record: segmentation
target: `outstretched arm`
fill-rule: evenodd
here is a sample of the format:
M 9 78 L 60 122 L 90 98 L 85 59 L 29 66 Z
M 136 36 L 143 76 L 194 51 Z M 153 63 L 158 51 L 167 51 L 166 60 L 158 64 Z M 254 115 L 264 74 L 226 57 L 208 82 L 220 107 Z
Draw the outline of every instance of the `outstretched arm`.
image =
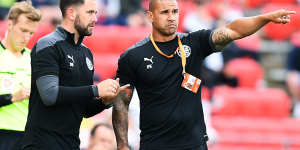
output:
M 128 139 L 128 110 L 131 99 L 133 94 L 133 90 L 129 88 L 127 90 L 120 92 L 116 99 L 114 100 L 113 104 L 112 121 L 116 137 L 117 144 L 118 150 L 129 150 Z
M 243 38 L 252 34 L 256 32 L 265 25 L 270 22 L 276 23 L 279 24 L 285 24 L 290 22 L 290 18 L 289 16 L 290 14 L 294 14 L 297 12 L 293 11 L 287 11 L 282 9 L 276 11 L 256 16 L 250 17 L 246 17 L 239 19 L 236 20 L 228 24 L 227 26 L 216 29 L 212 36 L 212 40 L 214 45 L 215 45 L 216 49 L 220 50 L 226 46 L 228 44 L 235 40 Z

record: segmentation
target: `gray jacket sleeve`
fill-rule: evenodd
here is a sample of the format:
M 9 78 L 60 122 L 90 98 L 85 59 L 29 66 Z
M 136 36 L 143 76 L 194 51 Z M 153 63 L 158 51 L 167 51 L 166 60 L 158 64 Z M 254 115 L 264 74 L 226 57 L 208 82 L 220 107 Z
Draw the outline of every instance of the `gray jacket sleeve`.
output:
M 62 104 L 68 104 L 73 103 L 77 101 L 83 101 L 88 102 L 87 98 L 88 99 L 93 99 L 93 98 L 98 96 L 98 91 L 97 86 L 93 85 L 82 86 L 74 87 L 59 86 L 59 77 L 55 75 L 44 75 L 46 76 L 42 76 L 36 80 L 36 83 L 38 91 L 41 97 L 41 99 L 44 105 L 49 106 L 57 105 Z

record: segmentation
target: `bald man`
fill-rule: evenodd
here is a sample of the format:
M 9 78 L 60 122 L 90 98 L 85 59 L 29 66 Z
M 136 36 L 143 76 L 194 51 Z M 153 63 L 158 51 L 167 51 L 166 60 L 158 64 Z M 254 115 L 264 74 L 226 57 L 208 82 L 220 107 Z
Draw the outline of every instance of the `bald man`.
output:
M 130 88 L 120 93 L 114 102 L 113 113 L 113 123 L 116 136 L 118 150 L 128 150 L 128 106 L 131 100 L 133 88 L 136 88 L 139 96 L 141 109 L 140 112 L 140 125 L 141 133 L 140 150 L 207 150 L 207 143 L 206 127 L 204 122 L 201 98 L 201 90 L 200 67 L 204 58 L 212 53 L 220 50 L 228 44 L 235 40 L 245 37 L 254 33 L 269 22 L 284 24 L 290 22 L 289 15 L 296 13 L 293 11 L 280 10 L 256 16 L 238 19 L 230 23 L 226 26 L 219 28 L 213 31 L 209 30 L 201 30 L 190 33 L 176 33 L 179 19 L 179 10 L 176 0 L 150 0 L 149 9 L 147 15 L 152 24 L 152 33 L 146 38 L 124 52 L 120 57 L 118 64 L 117 77 L 120 78 L 120 85 L 131 84 Z

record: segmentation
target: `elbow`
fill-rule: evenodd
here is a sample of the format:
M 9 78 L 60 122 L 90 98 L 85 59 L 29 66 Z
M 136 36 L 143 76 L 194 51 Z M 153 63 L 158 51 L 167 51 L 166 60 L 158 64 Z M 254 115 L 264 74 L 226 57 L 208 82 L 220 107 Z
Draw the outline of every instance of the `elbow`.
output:
M 41 96 L 41 99 L 44 105 L 47 106 L 54 106 L 56 103 L 56 99 L 49 97 L 45 96 Z
M 58 83 L 58 78 L 57 76 L 53 76 L 49 75 L 47 76 L 43 76 L 38 79 L 37 79 L 36 83 L 39 94 L 42 101 L 44 105 L 48 106 L 52 106 L 55 105 L 58 97 L 59 88 Z

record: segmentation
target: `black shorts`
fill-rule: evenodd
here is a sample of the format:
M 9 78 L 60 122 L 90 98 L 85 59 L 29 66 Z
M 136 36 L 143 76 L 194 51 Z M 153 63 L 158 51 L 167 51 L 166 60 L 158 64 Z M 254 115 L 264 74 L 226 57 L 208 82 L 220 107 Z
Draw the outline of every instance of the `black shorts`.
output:
M 0 150 L 20 150 L 21 148 L 21 142 L 24 135 L 24 132 L 18 131 L 2 130 L 0 130 Z

